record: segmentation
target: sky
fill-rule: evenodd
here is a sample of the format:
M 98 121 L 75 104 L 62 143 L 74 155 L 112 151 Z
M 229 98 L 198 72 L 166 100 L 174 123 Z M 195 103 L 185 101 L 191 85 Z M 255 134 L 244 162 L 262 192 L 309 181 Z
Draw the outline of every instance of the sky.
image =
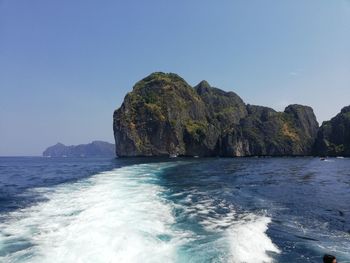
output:
M 154 0 L 107 0 L 101 1 L 93 0 L 0 0 L 0 156 L 13 156 L 40 155 L 45 148 L 58 142 L 69 145 L 101 140 L 113 142 L 112 117 L 114 110 L 120 106 L 126 94 L 136 82 L 155 71 L 174 72 L 180 75 L 192 86 L 205 79 L 212 85 L 227 91 L 235 91 L 246 103 L 268 106 L 280 111 L 289 104 L 296 103 L 312 106 L 319 122 L 329 119 L 338 113 L 342 107 L 350 104 L 350 0 L 344 0 L 178 0 L 174 1 Z

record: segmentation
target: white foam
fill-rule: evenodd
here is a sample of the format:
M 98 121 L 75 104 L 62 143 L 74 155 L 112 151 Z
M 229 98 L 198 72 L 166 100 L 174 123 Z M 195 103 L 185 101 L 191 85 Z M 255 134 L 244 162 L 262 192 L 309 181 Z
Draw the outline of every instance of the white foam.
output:
M 155 174 L 166 166 L 165 164 L 147 164 L 126 167 L 99 174 L 89 179 L 72 184 L 60 185 L 53 190 L 41 188 L 36 190 L 44 194 L 48 200 L 35 206 L 10 214 L 10 219 L 0 225 L 0 249 L 10 245 L 18 245 L 19 242 L 35 245 L 3 257 L 2 260 L 6 262 L 15 262 L 19 261 L 32 262 L 95 262 L 168 262 L 175 261 L 177 248 L 186 238 L 187 234 L 171 229 L 174 219 L 170 205 L 159 196 L 163 190 L 158 184 L 152 184 L 152 180 L 157 180 Z
M 279 249 L 272 241 L 266 233 L 268 226 L 271 222 L 271 218 L 265 216 L 248 213 L 244 215 L 237 213 L 233 205 L 223 201 L 217 202 L 212 198 L 202 193 L 201 200 L 194 202 L 192 199 L 193 195 L 188 195 L 184 202 L 188 204 L 185 209 L 190 216 L 195 216 L 199 217 L 200 223 L 205 230 L 215 235 L 219 234 L 222 237 L 214 241 L 212 245 L 215 246 L 223 259 L 219 262 L 246 263 L 264 263 L 273 262 L 273 258 L 268 254 L 272 253 L 280 253 Z M 217 207 L 226 210 L 226 213 L 217 213 Z M 202 217 L 203 214 L 207 216 Z
M 268 225 L 271 221 L 270 217 L 249 215 L 243 219 L 236 222 L 227 230 L 227 236 L 230 243 L 230 247 L 232 259 L 232 262 L 239 263 L 243 262 L 248 263 L 273 262 L 273 259 L 269 256 L 267 252 L 271 252 L 278 253 L 280 252 L 278 248 L 271 240 L 267 235 L 266 232 L 268 228 Z

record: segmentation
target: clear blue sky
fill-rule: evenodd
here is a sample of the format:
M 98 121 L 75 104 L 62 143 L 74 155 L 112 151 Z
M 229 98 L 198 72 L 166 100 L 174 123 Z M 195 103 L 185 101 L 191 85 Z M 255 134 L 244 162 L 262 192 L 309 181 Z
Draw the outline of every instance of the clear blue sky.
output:
M 320 122 L 334 116 L 344 106 L 350 104 L 350 0 L 224 0 L 220 1 L 204 0 L 168 0 L 127 1 L 109 0 L 102 1 L 74 0 L 0 0 L 0 155 L 39 155 L 47 146 L 60 142 L 67 144 L 85 143 L 97 139 L 113 142 L 112 115 L 134 83 L 154 71 L 176 72 L 193 85 L 204 79 L 222 89 L 235 91 L 248 103 L 269 106 L 281 111 L 288 103 L 298 103 L 312 106 Z

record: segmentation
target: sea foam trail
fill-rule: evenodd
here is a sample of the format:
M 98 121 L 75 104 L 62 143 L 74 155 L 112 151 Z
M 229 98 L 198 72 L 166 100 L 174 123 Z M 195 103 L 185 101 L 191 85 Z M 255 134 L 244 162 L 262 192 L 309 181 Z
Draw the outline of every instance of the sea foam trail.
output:
M 42 188 L 34 190 L 41 192 L 48 200 L 37 205 L 10 214 L 8 220 L 0 224 L 0 261 L 5 262 L 95 262 L 171 262 L 176 261 L 176 249 L 185 240 L 188 234 L 174 230 L 170 227 L 174 222 L 171 205 L 159 197 L 163 190 L 161 186 L 157 185 L 157 174 L 170 164 L 162 164 L 147 164 L 130 166 L 102 173 L 76 183 L 60 185 L 54 188 Z
M 234 208 L 233 204 L 229 203 L 225 200 L 217 201 L 214 196 L 209 197 L 207 193 L 192 191 L 185 199 L 186 206 L 185 207 L 186 212 L 191 217 L 196 216 L 199 222 L 210 235 L 219 236 L 217 240 L 210 241 L 210 246 L 206 248 L 207 251 L 214 247 L 217 252 L 217 257 L 219 260 L 214 262 L 247 263 L 269 263 L 274 262 L 271 252 L 276 254 L 281 253 L 279 249 L 272 241 L 269 237 L 266 232 L 271 221 L 270 217 L 263 215 L 256 215 L 252 213 L 237 213 Z M 193 201 L 194 196 L 197 201 Z
M 270 254 L 272 252 L 277 254 L 281 252 L 279 249 L 272 241 L 266 233 L 268 226 L 271 222 L 271 218 L 264 216 L 259 216 L 252 214 L 247 214 L 242 217 L 237 217 L 234 212 L 230 212 L 224 217 L 204 222 L 206 229 L 210 231 L 222 232 L 222 236 L 217 243 L 222 244 L 226 244 L 226 250 L 229 252 L 224 252 L 225 256 L 224 262 L 239 263 L 270 263 L 274 261 Z
M 272 221 L 269 217 L 260 216 L 258 217 L 251 215 L 234 223 L 227 231 L 227 237 L 229 241 L 230 245 L 230 249 L 233 262 L 244 262 L 248 263 L 267 262 L 273 262 L 272 258 L 266 252 L 271 252 L 278 253 L 280 252 L 276 245 L 272 243 L 271 239 L 267 236 L 266 232 L 268 228 L 268 224 Z

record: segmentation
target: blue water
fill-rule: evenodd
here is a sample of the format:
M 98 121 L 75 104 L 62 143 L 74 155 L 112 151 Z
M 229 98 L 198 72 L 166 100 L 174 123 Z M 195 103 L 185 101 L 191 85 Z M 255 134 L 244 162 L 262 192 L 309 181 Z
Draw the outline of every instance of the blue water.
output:
M 0 158 L 0 262 L 178 262 L 320 262 L 324 253 L 336 254 L 339 262 L 350 262 L 350 159 L 329 159 L 323 162 L 316 158 L 290 158 L 182 159 L 127 159 L 79 158 L 75 159 L 61 158 L 10 158 Z

